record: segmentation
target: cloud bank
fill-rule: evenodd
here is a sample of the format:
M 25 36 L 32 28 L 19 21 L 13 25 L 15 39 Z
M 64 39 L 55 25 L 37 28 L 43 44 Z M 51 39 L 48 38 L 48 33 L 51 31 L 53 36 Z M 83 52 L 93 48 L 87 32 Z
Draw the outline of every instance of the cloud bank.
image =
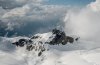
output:
M 17 33 L 19 35 L 28 35 L 33 33 L 33 34 L 37 32 L 41 32 L 49 30 L 51 28 L 55 28 L 59 23 L 60 21 L 61 23 L 62 19 L 66 12 L 66 8 L 67 10 L 66 6 L 54 5 L 45 5 L 43 2 L 47 0 L 27 0 L 29 1 L 25 0 L 1 0 L 0 7 L 1 5 L 0 10 L 1 10 L 0 13 L 0 20 L 1 20 L 0 22 L 4 24 L 3 25 L 4 27 L 0 27 L 0 30 L 6 32 L 4 33 L 0 32 L 0 35 L 5 35 L 8 31 L 8 35 L 10 36 L 15 33 Z M 2 26 L 2 24 L 0 24 L 1 26 Z
M 65 30 L 67 33 L 68 34 L 73 35 L 77 35 L 81 37 L 83 39 L 94 41 L 99 41 L 100 39 L 100 28 L 99 30 L 100 26 L 100 1 L 98 0 L 96 0 L 96 1 L 89 4 L 85 7 L 78 10 L 73 9 L 75 10 L 70 10 L 66 15 L 65 19 L 64 20 L 65 26 Z

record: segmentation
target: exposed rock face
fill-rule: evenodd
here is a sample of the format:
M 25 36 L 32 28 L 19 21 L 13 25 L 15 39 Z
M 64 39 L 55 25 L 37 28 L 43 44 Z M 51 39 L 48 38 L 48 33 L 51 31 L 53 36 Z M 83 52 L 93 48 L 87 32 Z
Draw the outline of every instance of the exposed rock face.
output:
M 59 31 L 61 30 L 54 29 L 53 28 L 52 33 L 56 35 L 55 36 L 52 40 L 52 41 L 49 42 L 50 45 L 60 44 L 64 45 L 68 43 L 69 41 L 69 43 L 73 43 L 74 42 L 74 38 L 69 36 L 66 36 L 65 32 Z
M 44 45 L 46 44 L 51 45 L 57 45 L 61 44 L 64 45 L 68 43 L 69 41 L 69 43 L 73 43 L 74 41 L 78 41 L 79 38 L 74 39 L 73 37 L 67 36 L 66 36 L 65 32 L 55 29 L 52 30 L 52 35 L 47 37 L 49 38 L 48 39 L 44 41 L 43 41 L 42 37 L 43 38 L 41 34 L 41 36 L 37 35 L 35 35 L 31 38 L 27 39 L 20 39 L 17 41 L 11 44 L 17 45 L 15 46 L 20 47 L 26 46 L 26 50 L 30 51 L 35 50 L 35 51 L 39 51 L 38 56 L 41 56 L 42 52 L 46 50 L 47 50 Z M 41 41 L 41 39 L 42 39 L 42 40 Z M 51 39 L 51 40 L 50 41 L 50 39 Z

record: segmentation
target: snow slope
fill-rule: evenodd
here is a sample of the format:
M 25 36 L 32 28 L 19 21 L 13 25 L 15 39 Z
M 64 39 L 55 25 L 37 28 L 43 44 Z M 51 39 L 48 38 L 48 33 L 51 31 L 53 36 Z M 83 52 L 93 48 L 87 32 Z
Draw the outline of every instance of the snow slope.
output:
M 100 65 L 100 45 L 97 44 L 99 43 L 94 43 L 90 41 L 88 41 L 81 39 L 80 40 L 73 43 L 74 44 L 60 45 L 54 45 L 54 46 L 52 45 L 48 46 L 50 50 L 48 51 L 43 52 L 42 56 L 38 57 L 40 56 L 37 56 L 37 52 L 35 51 L 28 51 L 24 48 L 26 47 L 16 47 L 10 43 L 12 43 L 12 42 L 17 40 L 21 38 L 28 38 L 26 37 L 16 37 L 10 38 L 4 37 L 0 37 L 0 42 L 1 40 L 0 45 L 0 65 Z M 47 38 L 46 37 L 51 35 L 49 34 L 51 33 L 45 33 L 40 35 L 42 36 L 45 38 L 41 39 L 42 40 L 44 41 L 44 39 L 47 40 Z M 39 35 L 41 34 L 39 34 L 37 34 Z

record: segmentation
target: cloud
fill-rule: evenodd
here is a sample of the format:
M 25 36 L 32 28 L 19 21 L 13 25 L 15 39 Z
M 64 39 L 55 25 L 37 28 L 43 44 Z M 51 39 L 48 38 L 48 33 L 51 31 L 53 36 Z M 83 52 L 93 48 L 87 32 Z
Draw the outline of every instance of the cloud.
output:
M 29 10 L 30 8 L 27 6 L 22 6 L 24 7 L 15 8 L 6 13 L 2 16 L 2 18 L 6 18 L 18 16 L 20 17 L 25 15 Z
M 17 7 L 21 7 L 26 4 L 29 3 L 39 4 L 43 2 L 45 0 L 0 0 L 0 6 L 5 9 L 12 9 Z
M 87 6 L 89 7 L 94 11 L 100 11 L 100 0 L 95 0 L 97 1 L 93 2 Z
M 65 28 L 66 33 L 68 31 L 67 35 L 68 34 L 73 35 L 78 35 L 83 39 L 85 39 L 95 41 L 99 41 L 100 39 L 100 29 L 99 31 L 100 25 L 100 8 L 99 10 L 100 6 L 99 5 L 100 1 L 96 0 L 96 2 L 93 2 L 91 3 L 85 7 L 78 10 L 77 12 L 74 10 L 69 11 L 66 15 L 65 20 L 64 18 Z
M 11 9 L 10 8 L 8 9 L 1 8 L 2 12 L 0 12 L 1 13 L 2 13 L 0 16 L 1 18 L 0 19 L 5 25 L 7 27 L 2 29 L 9 31 L 12 31 L 15 33 L 17 32 L 18 34 L 22 34 L 22 36 L 24 32 L 25 36 L 27 34 L 33 34 L 31 33 L 35 34 L 33 33 L 41 31 L 44 32 L 49 29 L 47 28 L 54 28 L 61 22 L 63 17 L 65 14 L 68 7 L 59 5 L 46 5 L 43 3 L 42 2 L 46 1 L 44 0 L 36 0 L 38 1 L 32 0 L 28 0 L 30 1 L 24 0 L 16 0 L 16 2 L 24 3 L 25 4 L 20 4 L 23 6 L 18 7 L 20 6 L 17 6 Z M 8 1 L 7 4 L 9 4 Z M 9 32 L 10 35 L 11 32 Z M 11 2 L 13 2 L 12 0 Z M 12 4 L 11 6 L 13 6 Z M 3 12 L 4 11 L 6 12 Z

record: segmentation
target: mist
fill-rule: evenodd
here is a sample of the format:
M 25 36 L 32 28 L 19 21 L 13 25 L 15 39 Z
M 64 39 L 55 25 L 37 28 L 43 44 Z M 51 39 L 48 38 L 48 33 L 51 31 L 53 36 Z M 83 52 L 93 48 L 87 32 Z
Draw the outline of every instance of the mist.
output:
M 77 35 L 81 37 L 82 39 L 94 41 L 99 41 L 100 39 L 100 33 L 99 35 L 100 31 L 100 28 L 99 30 L 100 26 L 100 19 L 99 21 L 100 15 L 100 11 L 98 6 L 100 5 L 97 3 L 100 3 L 98 0 L 97 1 L 93 3 L 93 2 L 89 4 L 85 7 L 80 9 L 77 10 L 79 11 L 74 10 L 70 10 L 67 14 L 66 12 L 66 15 L 64 19 L 65 27 L 66 34 L 67 33 L 71 35 Z

